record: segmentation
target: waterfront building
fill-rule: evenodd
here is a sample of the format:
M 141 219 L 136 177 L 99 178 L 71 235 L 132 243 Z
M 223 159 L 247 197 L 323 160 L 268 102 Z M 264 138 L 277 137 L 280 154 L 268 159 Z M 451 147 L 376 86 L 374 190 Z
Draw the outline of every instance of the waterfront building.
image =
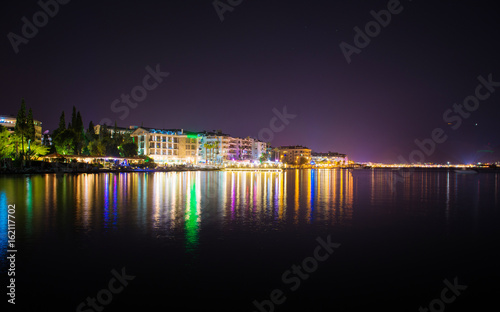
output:
M 267 151 L 267 145 L 266 143 L 250 137 L 243 138 L 233 137 L 219 130 L 210 132 L 206 131 L 200 133 L 201 138 L 201 142 L 199 146 L 199 154 L 202 161 L 208 163 L 216 163 L 220 164 L 235 161 L 254 161 L 259 160 L 260 156 Z
M 267 154 L 269 153 L 268 149 L 269 149 L 268 143 L 255 139 L 253 139 L 252 144 L 252 159 L 255 160 L 260 160 L 260 158 L 263 154 Z
M 311 160 L 311 150 L 306 147 L 297 145 L 298 146 L 282 146 L 277 149 L 277 150 L 279 157 L 279 161 L 290 164 L 295 164 L 295 165 L 299 164 L 300 158 L 304 156 L 308 164 Z
M 138 127 L 132 132 L 131 136 L 138 145 L 138 155 L 145 155 L 151 157 L 157 164 L 164 165 L 196 164 L 200 161 L 198 153 L 200 141 L 198 133 L 189 131 L 185 131 L 182 129 L 158 129 L 143 127 Z
M 10 133 L 14 132 L 14 130 L 16 123 L 16 118 L 15 116 L 5 115 L 0 115 L 0 125 L 5 126 Z M 39 143 L 41 143 L 42 139 L 42 122 L 41 122 L 37 120 L 32 120 L 34 121 L 35 133 L 35 141 Z
M 311 154 L 312 162 L 317 165 L 332 165 L 330 166 L 337 165 L 347 165 L 348 163 L 348 158 L 346 154 L 336 153 L 328 151 L 327 153 L 315 152 Z

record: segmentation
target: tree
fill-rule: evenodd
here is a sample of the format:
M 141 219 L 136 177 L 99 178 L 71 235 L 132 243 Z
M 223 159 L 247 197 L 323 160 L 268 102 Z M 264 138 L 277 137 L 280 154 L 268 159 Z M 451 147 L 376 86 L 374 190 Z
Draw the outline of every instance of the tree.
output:
M 27 124 L 26 111 L 26 107 L 24 98 L 23 97 L 20 110 L 18 112 L 16 120 L 16 124 L 14 130 L 14 131 L 16 135 L 20 136 L 21 139 L 22 151 L 24 151 L 24 137 L 26 136 L 27 132 Z M 21 155 L 21 161 L 23 158 L 23 152 Z
M 214 142 L 208 143 L 210 142 L 204 143 L 203 147 L 205 148 L 205 160 L 208 161 L 206 160 L 213 162 L 213 160 L 214 148 L 218 148 L 218 143 L 220 142 L 216 141 Z
M 106 155 L 111 156 L 116 156 L 116 157 L 120 156 L 120 153 L 117 145 L 116 144 L 115 140 L 108 137 L 103 137 L 105 138 L 98 140 L 103 143 L 105 147 Z
M 100 140 L 95 140 L 91 142 L 90 141 L 88 148 L 91 156 L 104 156 L 106 153 L 106 147 L 104 143 Z
M 266 151 L 267 152 L 262 153 L 260 157 L 259 158 L 260 162 L 262 163 L 262 162 L 270 160 L 271 155 L 270 154 L 270 153 Z
M 138 147 L 136 143 L 130 142 L 129 143 L 125 143 L 119 146 L 120 156 L 125 157 L 134 157 L 138 155 Z
M 108 126 L 106 124 L 102 124 L 104 125 L 101 125 L 99 135 L 100 138 L 110 137 L 110 134 L 108 130 Z
M 119 132 L 116 121 L 115 121 L 112 138 L 116 146 L 118 146 L 124 143 L 124 136 Z
M 62 111 L 59 121 L 59 124 L 57 129 L 53 131 L 53 140 L 57 135 L 57 134 L 65 130 L 66 130 L 65 115 L 64 111 Z
M 26 123 L 27 121 L 26 129 L 27 127 L 26 136 L 28 141 L 34 142 L 36 137 L 35 125 L 34 124 L 32 109 L 30 108 L 28 112 L 27 120 Z
M 29 160 L 37 158 L 40 156 L 47 154 L 50 148 L 38 142 L 30 142 L 28 146 L 28 141 L 27 137 L 22 138 L 19 136 L 15 135 L 11 135 L 8 139 L 11 145 L 24 146 L 24 150 L 22 150 L 22 154 L 25 156 L 26 160 Z M 23 143 L 22 141 L 24 141 L 24 145 Z
M 84 129 L 82 118 L 79 110 L 77 113 L 76 122 L 74 126 L 76 131 L 79 131 L 77 132 L 81 133 L 85 130 Z
M 94 125 L 92 121 L 90 121 L 89 124 L 87 131 L 87 133 L 92 134 L 90 135 L 95 136 L 95 132 Z
M 305 165 L 309 163 L 309 161 L 307 157 L 303 156 L 299 157 L 299 158 L 297 162 L 297 164 L 303 166 L 301 165 Z
M 74 117 L 74 121 L 72 123 L 72 130 L 74 133 L 75 138 L 73 142 L 74 146 L 73 147 L 75 154 L 80 155 L 84 146 L 84 139 L 85 135 L 83 123 L 80 112 L 79 111 L 76 113 L 76 117 Z M 76 109 L 77 108 L 73 107 L 73 114 L 75 114 Z
M 11 157 L 15 152 L 15 145 L 13 144 L 10 132 L 4 127 L 0 125 L 0 159 L 7 158 Z
M 75 138 L 74 133 L 71 129 L 66 129 L 61 132 L 58 133 L 53 139 L 54 147 L 55 145 L 56 152 L 62 155 L 70 155 L 74 153 L 74 142 Z
M 85 155 L 89 155 L 91 154 L 90 149 L 90 143 L 96 140 L 97 138 L 97 136 L 95 134 L 94 125 L 92 121 L 90 121 L 89 124 L 87 131 L 84 134 L 83 139 L 84 142 L 82 154 Z
M 47 154 L 50 148 L 37 142 L 36 142 L 32 144 L 31 145 L 29 151 L 27 151 L 27 158 L 30 159 L 34 159 Z

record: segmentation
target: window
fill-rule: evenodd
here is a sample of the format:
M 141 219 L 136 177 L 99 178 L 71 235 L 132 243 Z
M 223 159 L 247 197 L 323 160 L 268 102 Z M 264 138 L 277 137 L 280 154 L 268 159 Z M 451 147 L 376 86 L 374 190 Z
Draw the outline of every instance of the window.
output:
M 178 155 L 178 151 L 177 150 L 173 150 L 173 155 Z
M 178 143 L 178 139 L 176 136 L 174 139 L 173 137 L 173 142 L 176 143 Z
M 166 147 L 166 143 L 162 143 L 162 148 L 165 149 Z
M 154 142 L 150 142 L 149 147 L 150 148 L 154 148 L 155 144 L 154 146 Z
M 161 143 L 156 143 L 156 148 L 161 148 Z
M 178 144 L 174 144 L 173 147 L 174 149 L 178 149 Z

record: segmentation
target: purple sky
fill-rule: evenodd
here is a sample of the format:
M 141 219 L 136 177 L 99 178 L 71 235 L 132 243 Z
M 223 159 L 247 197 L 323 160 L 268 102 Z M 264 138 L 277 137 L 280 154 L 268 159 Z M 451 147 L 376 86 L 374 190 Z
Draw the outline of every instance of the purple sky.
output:
M 438 162 L 467 162 L 485 159 L 500 160 L 499 138 L 500 92 L 493 93 L 454 131 L 443 119 L 443 113 L 475 92 L 479 75 L 486 77 L 491 73 L 494 81 L 500 81 L 500 72 L 498 34 L 500 15 L 487 1 L 401 1 L 402 13 L 392 15 L 390 23 L 359 53 L 351 55 L 352 61 L 349 65 L 339 46 L 342 41 L 353 46 L 354 27 L 364 28 L 373 18 L 369 11 L 386 9 L 389 1 L 271 1 L 244 0 L 220 20 L 211 0 L 145 1 L 72 1 L 60 8 L 27 44 L 20 44 L 17 55 L 7 36 L 11 32 L 22 36 L 23 15 L 30 20 L 40 8 L 35 1 L 6 2 L 0 22 L 3 38 L 0 78 L 2 82 L 3 105 L 0 114 L 16 114 L 23 97 L 46 129 L 54 130 L 63 109 L 69 121 L 73 104 L 81 111 L 85 126 L 91 120 L 96 123 L 105 118 L 117 121 L 119 126 L 140 125 L 161 128 L 182 128 L 195 131 L 218 129 L 236 136 L 258 136 L 260 130 L 268 126 L 274 116 L 273 108 L 280 110 L 286 105 L 289 113 L 297 115 L 282 131 L 273 135 L 272 146 L 303 144 L 317 151 L 335 151 L 349 154 L 350 158 L 359 161 L 395 162 L 400 154 L 407 159 L 416 146 L 413 140 L 430 138 L 433 129 L 441 127 L 449 137 L 424 160 Z M 111 110 L 111 103 L 142 83 L 148 65 L 154 69 L 158 65 L 168 76 L 122 120 L 122 113 Z

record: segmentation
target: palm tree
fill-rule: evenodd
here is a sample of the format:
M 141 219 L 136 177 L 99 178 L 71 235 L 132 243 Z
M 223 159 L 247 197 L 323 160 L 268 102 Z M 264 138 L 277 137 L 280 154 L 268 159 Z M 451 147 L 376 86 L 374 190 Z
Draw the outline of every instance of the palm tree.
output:
M 208 151 L 206 150 L 211 150 L 212 146 L 212 143 L 206 142 L 206 144 L 205 142 L 203 146 L 205 149 L 205 162 L 206 162 L 210 159 L 206 156 L 208 156 Z
M 218 154 L 218 151 L 219 141 L 216 141 L 212 143 L 212 152 L 213 154 L 213 149 L 216 149 L 216 154 Z M 212 156 L 213 158 L 213 155 Z

